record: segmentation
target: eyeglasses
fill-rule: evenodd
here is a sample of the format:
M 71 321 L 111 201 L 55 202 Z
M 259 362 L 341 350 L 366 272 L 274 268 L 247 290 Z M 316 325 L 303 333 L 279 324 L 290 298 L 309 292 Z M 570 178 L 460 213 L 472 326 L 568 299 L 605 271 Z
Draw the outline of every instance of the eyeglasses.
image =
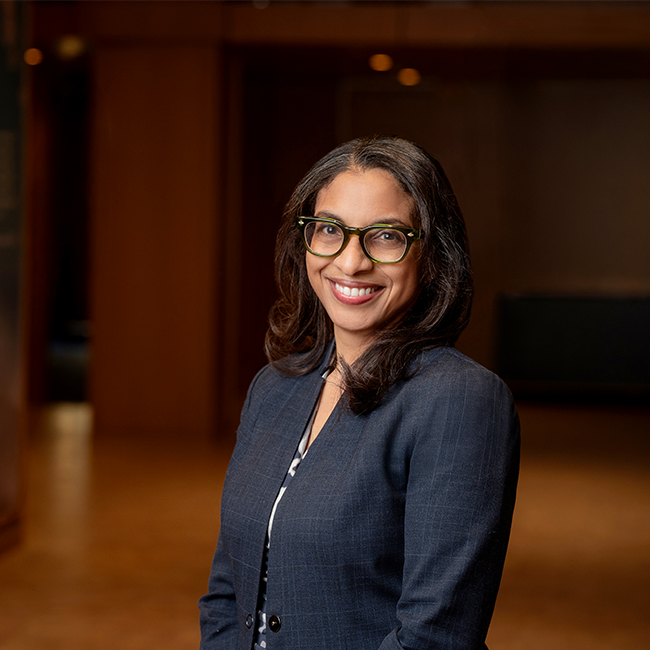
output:
M 394 264 L 403 260 L 413 242 L 420 239 L 421 231 L 416 229 L 385 224 L 375 224 L 362 228 L 350 228 L 333 219 L 301 216 L 296 218 L 296 228 L 301 232 L 305 246 L 310 253 L 322 257 L 335 257 L 343 251 L 348 243 L 351 235 L 359 236 L 361 247 L 365 255 L 375 263 Z

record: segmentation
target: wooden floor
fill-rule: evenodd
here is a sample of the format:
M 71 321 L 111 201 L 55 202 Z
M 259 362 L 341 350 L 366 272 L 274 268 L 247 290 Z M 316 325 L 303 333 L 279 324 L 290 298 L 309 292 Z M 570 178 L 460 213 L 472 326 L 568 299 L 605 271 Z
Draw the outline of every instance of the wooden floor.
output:
M 85 405 L 61 405 L 44 410 L 36 419 L 29 450 L 25 543 L 0 557 L 0 649 L 9 650 L 194 650 L 198 647 L 197 602 L 205 587 L 218 527 L 218 503 L 228 452 L 211 447 L 135 443 L 126 439 L 92 441 L 91 410 Z M 488 642 L 492 650 L 648 650 L 650 641 L 650 410 L 521 404 L 524 447 L 520 487 L 509 556 Z

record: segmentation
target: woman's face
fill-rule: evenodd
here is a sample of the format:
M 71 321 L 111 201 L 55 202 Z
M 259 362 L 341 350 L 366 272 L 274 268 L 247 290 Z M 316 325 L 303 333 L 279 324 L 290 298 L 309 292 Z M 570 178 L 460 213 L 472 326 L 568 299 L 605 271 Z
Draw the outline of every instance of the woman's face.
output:
M 357 348 L 358 353 L 370 343 L 379 329 L 397 321 L 407 312 L 417 296 L 419 288 L 419 268 L 416 250 L 410 250 L 403 260 L 395 264 L 376 264 L 363 253 L 358 236 L 351 236 L 343 252 L 332 258 L 322 258 L 306 252 L 306 266 L 310 282 L 333 323 L 338 348 L 340 343 Z M 392 175 L 385 170 L 372 169 L 364 172 L 349 171 L 341 173 L 327 186 L 320 191 L 317 197 L 314 216 L 335 219 L 350 227 L 359 228 L 379 223 L 413 227 L 411 216 L 412 201 L 401 189 Z

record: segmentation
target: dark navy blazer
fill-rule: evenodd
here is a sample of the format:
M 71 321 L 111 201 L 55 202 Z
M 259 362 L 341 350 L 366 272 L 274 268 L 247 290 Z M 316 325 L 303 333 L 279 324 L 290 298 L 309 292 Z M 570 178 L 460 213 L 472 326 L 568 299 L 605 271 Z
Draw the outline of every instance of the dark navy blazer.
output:
M 482 649 L 499 585 L 508 540 L 518 474 L 519 424 L 511 395 L 499 378 L 452 348 L 437 348 L 423 353 L 413 377 L 394 385 L 378 408 L 368 415 L 355 415 L 338 405 L 305 456 L 276 511 L 268 560 L 267 614 L 275 623 L 267 633 L 267 650 L 385 650 Z M 237 443 L 225 479 L 221 510 L 221 528 L 207 594 L 200 599 L 202 650 L 251 650 L 265 539 L 270 511 L 321 389 L 323 368 L 303 377 L 288 377 L 267 366 L 253 380 L 242 414 Z

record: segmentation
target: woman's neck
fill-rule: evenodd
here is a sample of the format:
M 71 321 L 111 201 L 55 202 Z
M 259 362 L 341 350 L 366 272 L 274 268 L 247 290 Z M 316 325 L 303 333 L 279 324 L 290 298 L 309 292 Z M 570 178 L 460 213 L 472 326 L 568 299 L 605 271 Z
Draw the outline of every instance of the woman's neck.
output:
M 340 358 L 349 366 L 353 364 L 357 359 L 367 348 L 371 343 L 374 337 L 362 333 L 343 331 L 335 327 L 334 330 L 336 346 L 336 355 Z

